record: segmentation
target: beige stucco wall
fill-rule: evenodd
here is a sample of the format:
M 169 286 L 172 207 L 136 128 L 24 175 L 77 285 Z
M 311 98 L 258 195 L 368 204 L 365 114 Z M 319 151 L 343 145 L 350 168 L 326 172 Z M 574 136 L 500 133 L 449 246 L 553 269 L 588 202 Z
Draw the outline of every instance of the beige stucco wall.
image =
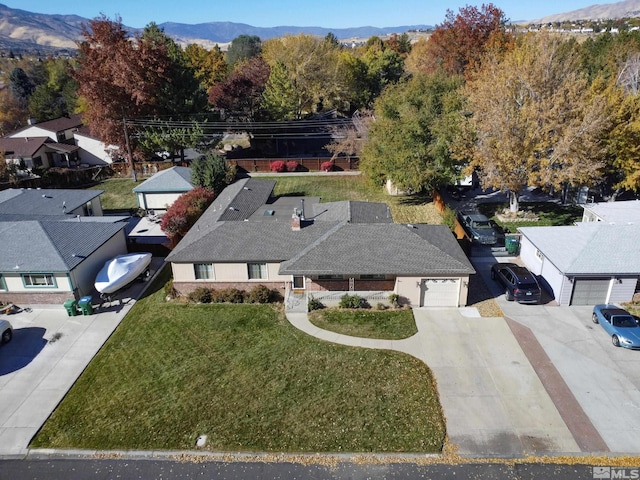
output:
M 218 263 L 214 265 L 214 280 L 202 280 L 203 283 L 215 281 L 224 282 L 241 282 L 260 283 L 266 281 L 274 282 L 279 281 L 291 281 L 291 276 L 287 275 L 278 275 L 280 263 L 271 263 L 267 264 L 268 279 L 254 279 L 250 280 L 248 277 L 248 268 L 246 263 Z M 173 278 L 175 282 L 191 282 L 196 281 L 193 264 L 189 263 L 172 263 Z

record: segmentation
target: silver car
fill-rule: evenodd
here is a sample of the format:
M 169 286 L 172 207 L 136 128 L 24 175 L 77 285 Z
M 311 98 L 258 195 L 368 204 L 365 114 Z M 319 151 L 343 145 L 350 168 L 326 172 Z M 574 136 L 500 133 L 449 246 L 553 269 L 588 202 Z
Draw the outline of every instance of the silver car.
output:
M 0 344 L 8 343 L 12 339 L 13 335 L 13 329 L 11 324 L 8 320 L 0 319 Z

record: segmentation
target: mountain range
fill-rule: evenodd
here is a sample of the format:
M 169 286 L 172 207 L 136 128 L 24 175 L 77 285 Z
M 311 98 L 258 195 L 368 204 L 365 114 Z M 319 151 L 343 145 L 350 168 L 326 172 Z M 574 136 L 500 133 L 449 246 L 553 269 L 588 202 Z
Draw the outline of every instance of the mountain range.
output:
M 240 35 L 255 35 L 264 40 L 285 35 L 302 33 L 323 36 L 331 32 L 340 40 L 365 39 L 375 35 L 382 37 L 394 33 L 428 30 L 433 27 L 426 25 L 399 26 L 383 28 L 373 27 L 360 27 L 337 29 L 317 27 L 283 26 L 266 28 L 231 22 L 213 22 L 197 24 L 185 24 L 169 22 L 158 25 L 180 44 L 197 43 L 210 47 L 214 44 L 227 44 Z M 66 49 L 75 49 L 77 40 L 81 38 L 81 28 L 89 19 L 74 15 L 54 15 L 34 13 L 18 9 L 14 9 L 0 3 L 0 49 L 21 51 L 44 51 Z M 612 19 L 634 17 L 640 17 L 640 0 L 626 0 L 617 3 L 597 5 L 561 14 L 557 14 L 521 23 L 541 23 L 580 20 Z M 133 33 L 137 29 L 125 27 Z

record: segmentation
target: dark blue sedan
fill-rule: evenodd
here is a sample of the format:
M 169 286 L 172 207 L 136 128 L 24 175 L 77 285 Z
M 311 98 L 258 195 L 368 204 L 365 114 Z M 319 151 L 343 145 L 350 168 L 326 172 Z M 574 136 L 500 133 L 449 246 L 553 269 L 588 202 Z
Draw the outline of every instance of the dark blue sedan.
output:
M 611 337 L 614 346 L 632 349 L 640 349 L 640 326 L 636 318 L 625 310 L 614 305 L 606 304 L 595 305 L 593 312 L 592 319 L 594 323 L 599 323 Z

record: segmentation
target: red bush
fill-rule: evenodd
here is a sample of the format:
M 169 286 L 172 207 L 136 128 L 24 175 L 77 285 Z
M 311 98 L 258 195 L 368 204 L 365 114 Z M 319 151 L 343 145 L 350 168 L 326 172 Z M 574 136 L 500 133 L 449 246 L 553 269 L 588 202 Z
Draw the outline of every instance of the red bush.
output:
M 297 161 L 287 161 L 286 164 L 286 170 L 289 172 L 294 172 L 298 170 L 299 165 Z
M 287 167 L 285 162 L 281 160 L 277 160 L 270 163 L 270 170 L 276 172 L 285 172 Z
M 322 171 L 329 172 L 333 170 L 334 166 L 334 165 L 333 161 L 327 161 L 322 163 L 320 168 L 321 168 Z
M 213 191 L 204 187 L 197 187 L 179 196 L 175 201 L 168 209 L 161 222 L 161 230 L 171 239 L 173 246 L 182 238 L 213 201 L 215 196 Z

